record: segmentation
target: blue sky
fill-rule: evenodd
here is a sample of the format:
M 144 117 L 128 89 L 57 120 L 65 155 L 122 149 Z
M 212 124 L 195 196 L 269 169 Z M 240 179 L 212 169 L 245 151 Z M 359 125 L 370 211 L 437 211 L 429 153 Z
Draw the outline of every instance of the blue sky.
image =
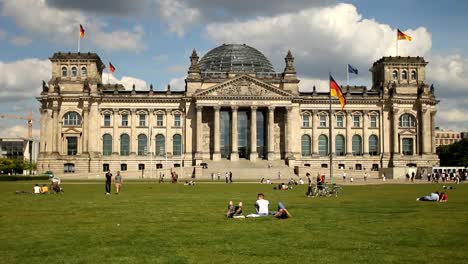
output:
M 350 1 L 344 2 L 323 0 L 315 1 L 304 0 L 286 1 L 240 0 L 236 1 L 220 0 L 102 0 L 98 2 L 90 0 L 73 1 L 69 0 L 0 0 L 0 103 L 0 113 L 25 114 L 30 109 L 37 111 L 38 105 L 33 98 L 39 94 L 41 81 L 50 79 L 50 64 L 47 59 L 56 51 L 77 51 L 78 25 L 82 23 L 86 30 L 86 36 L 81 43 L 81 52 L 89 51 L 98 53 L 106 65 L 110 60 L 117 69 L 111 82 L 120 82 L 127 86 L 136 83 L 139 89 L 147 89 L 150 83 L 158 89 L 164 89 L 168 83 L 180 88 L 189 65 L 189 57 L 194 47 L 200 55 L 223 43 L 245 43 L 258 49 L 270 59 L 277 71 L 283 71 L 286 52 L 289 48 L 296 58 L 296 67 L 301 78 L 301 89 L 308 90 L 314 85 L 323 88 L 328 71 L 332 71 L 338 81 L 344 84 L 346 74 L 344 70 L 347 63 L 355 65 L 362 73 L 350 83 L 370 85 L 370 76 L 367 70 L 372 62 L 383 56 L 395 55 L 395 31 L 398 27 L 413 37 L 413 42 L 400 42 L 400 56 L 424 56 L 430 63 L 428 67 L 428 83 L 434 83 L 440 101 L 437 119 L 439 127 L 468 131 L 467 103 L 468 63 L 468 35 L 466 31 L 468 24 L 468 3 L 463 1 Z M 24 136 L 26 127 L 22 121 L 6 120 L 0 121 L 0 136 Z

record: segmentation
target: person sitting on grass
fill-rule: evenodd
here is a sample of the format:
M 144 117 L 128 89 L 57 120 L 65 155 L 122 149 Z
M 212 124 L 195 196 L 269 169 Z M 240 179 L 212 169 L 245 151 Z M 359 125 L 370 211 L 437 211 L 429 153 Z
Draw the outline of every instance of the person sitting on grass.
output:
M 447 202 L 448 200 L 448 196 L 445 192 L 441 192 L 443 193 L 440 193 L 439 198 L 439 202 Z
M 49 193 L 49 189 L 47 185 L 46 184 L 42 184 L 44 185 L 41 187 L 41 193 L 44 194 L 48 194 Z
M 267 216 L 269 215 L 269 211 L 268 207 L 269 205 L 269 201 L 265 199 L 264 198 L 264 194 L 262 193 L 258 193 L 257 197 L 257 201 L 255 203 L 255 207 L 256 213 L 247 215 L 247 217 L 256 217 Z
M 35 184 L 35 186 L 33 188 L 33 193 L 36 194 L 40 194 L 41 192 L 41 186 L 40 188 L 39 184 Z
M 245 217 L 242 215 L 242 207 L 243 203 L 241 202 L 236 206 L 233 205 L 233 201 L 229 201 L 228 205 L 228 209 L 226 213 L 226 216 L 229 218 L 241 218 Z
M 431 201 L 435 202 L 439 201 L 439 192 L 432 192 L 434 193 L 429 193 L 431 194 L 415 199 L 418 201 Z
M 278 206 L 278 210 L 279 211 L 275 212 L 274 217 L 281 219 L 286 219 L 292 217 L 292 216 L 281 201 L 280 203 L 279 201 Z

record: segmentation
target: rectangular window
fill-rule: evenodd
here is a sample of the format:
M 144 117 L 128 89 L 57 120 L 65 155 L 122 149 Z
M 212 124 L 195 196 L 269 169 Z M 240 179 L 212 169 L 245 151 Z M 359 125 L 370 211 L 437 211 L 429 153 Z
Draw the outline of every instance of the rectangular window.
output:
M 336 126 L 340 128 L 344 127 L 343 120 L 343 116 L 341 115 L 339 115 L 335 118 L 337 118 L 337 122 Z
M 120 170 L 123 171 L 127 171 L 127 164 L 120 164 Z
M 146 126 L 146 114 L 139 114 L 139 126 L 142 127 Z
M 64 165 L 64 173 L 74 173 L 75 171 L 75 165 L 71 163 L 67 163 L 65 164 Z
M 309 115 L 303 115 L 303 127 L 309 127 Z
M 327 125 L 327 116 L 325 115 L 320 115 L 320 127 L 326 127 Z
M 356 127 L 360 127 L 360 116 L 356 116 L 358 115 L 354 116 L 353 117 L 353 126 Z
M 371 116 L 370 117 L 370 127 L 373 128 L 377 128 L 378 126 L 378 117 L 375 115 Z
M 157 120 L 156 124 L 158 127 L 162 127 L 163 125 L 163 115 L 161 114 L 157 114 Z
M 411 138 L 404 138 L 402 139 L 403 149 L 403 155 L 413 155 L 413 139 Z
M 110 168 L 109 164 L 106 163 L 102 165 L 104 166 L 101 168 L 103 168 L 103 172 L 106 172 L 110 170 Z
M 174 117 L 174 126 L 176 127 L 180 127 L 181 125 L 181 115 L 179 114 L 175 114 Z
M 109 114 L 105 114 L 107 115 L 104 115 L 104 126 L 106 127 L 110 127 L 111 125 L 111 118 Z
M 67 155 L 76 155 L 77 153 L 77 137 L 67 137 Z
M 145 170 L 145 164 L 138 164 L 138 170 L 141 170 L 139 171 L 144 170 Z
M 121 116 L 122 120 L 121 125 L 124 127 L 128 127 L 128 114 L 122 114 Z

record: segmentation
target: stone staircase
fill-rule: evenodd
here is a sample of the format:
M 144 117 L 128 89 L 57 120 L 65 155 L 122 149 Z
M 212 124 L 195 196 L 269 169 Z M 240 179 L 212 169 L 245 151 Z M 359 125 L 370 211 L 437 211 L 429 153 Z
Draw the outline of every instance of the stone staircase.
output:
M 225 181 L 225 173 L 231 171 L 233 174 L 233 181 L 243 180 L 256 181 L 260 181 L 263 177 L 265 180 L 269 179 L 276 182 L 283 180 L 286 181 L 291 178 L 297 179 L 293 169 L 288 167 L 283 160 L 274 161 L 258 160 L 254 162 L 242 159 L 238 161 L 223 160 L 219 161 L 207 161 L 208 167 L 209 168 L 201 170 L 203 171 L 201 179 L 204 180 L 211 180 L 212 173 L 216 174 L 215 180 L 216 182 L 218 173 L 220 173 L 220 181 Z M 279 172 L 281 175 L 281 179 L 278 179 Z M 269 163 L 271 166 L 269 169 Z

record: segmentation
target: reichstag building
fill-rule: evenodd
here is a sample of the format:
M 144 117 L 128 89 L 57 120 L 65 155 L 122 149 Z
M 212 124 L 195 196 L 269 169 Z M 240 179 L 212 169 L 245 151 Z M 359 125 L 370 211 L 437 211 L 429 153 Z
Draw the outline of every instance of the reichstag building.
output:
M 247 45 L 224 44 L 209 51 L 200 59 L 195 50 L 190 57 L 185 87 L 183 91 L 153 89 L 152 85 L 145 91 L 125 89 L 122 85 L 104 83 L 102 76 L 105 66 L 98 55 L 93 53 L 55 53 L 50 59 L 52 63 L 52 75 L 37 98 L 40 103 L 40 154 L 38 164 L 38 171 L 50 170 L 59 175 L 78 177 L 93 177 L 107 171 L 123 171 L 127 177 L 153 176 L 160 170 L 178 168 L 185 175 L 201 176 L 205 173 L 200 164 L 241 162 L 255 164 L 272 161 L 288 166 L 301 176 L 307 171 L 314 172 L 329 167 L 329 143 L 332 150 L 334 169 L 381 171 L 388 175 L 399 174 L 408 167 L 423 168 L 437 165 L 439 161 L 435 151 L 435 128 L 436 100 L 433 87 L 425 84 L 427 62 L 421 57 L 382 57 L 371 66 L 372 87 L 341 87 L 348 103 L 343 110 L 336 99 L 332 99 L 332 110 L 329 109 L 329 93 L 319 92 L 313 87 L 302 87 L 308 91 L 300 91 L 292 53 L 285 54 L 285 69 L 278 73 L 267 58 L 258 50 Z

